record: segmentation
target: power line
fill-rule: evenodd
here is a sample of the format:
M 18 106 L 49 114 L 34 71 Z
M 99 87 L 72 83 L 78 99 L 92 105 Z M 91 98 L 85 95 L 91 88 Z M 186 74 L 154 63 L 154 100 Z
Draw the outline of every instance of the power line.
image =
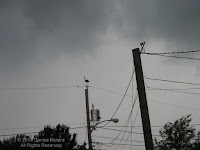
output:
M 19 130 L 23 129 L 27 129 L 38 128 L 43 128 L 45 126 L 38 126 L 36 127 L 28 127 L 14 128 L 1 128 L 0 130 L 18 130 L 19 128 Z
M 46 126 L 47 126 L 49 125 L 45 125 L 43 126 L 35 126 L 27 127 L 23 127 L 9 128 L 0 128 L 0 130 L 18 130 L 19 128 L 19 130 L 23 129 L 27 129 L 38 128 L 42 128 Z M 72 123 L 70 124 L 66 124 L 66 126 L 75 125 L 87 124 L 85 123 Z M 71 127 L 70 129 L 72 129 Z M 76 127 L 75 126 L 75 128 L 76 128 Z
M 11 134 L 1 134 L 0 137 L 3 136 L 13 136 L 18 135 L 29 134 L 33 134 L 41 132 L 39 131 L 37 132 L 27 132 L 23 133 Z M 79 127 L 69 128 L 70 129 L 74 129 L 85 128 L 87 126 L 81 126 L 83 127 Z
M 25 132 L 27 133 L 23 133 L 13 134 L 4 134 L 0 135 L 0 137 L 5 136 L 11 136 L 20 135 L 27 134 L 31 134 L 40 133 L 38 132 Z
M 145 53 L 147 52 L 141 54 L 153 55 L 156 56 L 169 57 L 183 59 L 198 60 L 200 60 L 200 58 L 195 58 L 187 57 L 183 57 L 171 55 L 168 54 L 182 54 L 193 53 L 200 52 L 200 50 L 192 50 L 194 51 L 189 51 L 175 52 L 166 52 L 162 53 L 164 52 L 160 53 Z
M 111 118 L 112 119 L 117 112 L 123 101 L 126 96 L 128 90 L 131 82 L 132 81 L 135 70 L 133 70 L 130 81 L 129 82 L 125 92 L 123 95 L 122 99 L 114 113 Z M 109 121 L 104 125 L 105 127 L 109 122 Z
M 133 80 L 132 82 L 132 90 L 131 95 L 132 93 L 131 97 L 132 95 L 132 106 L 134 102 L 133 97 Z M 133 116 L 132 118 L 133 114 L 132 113 L 131 118 L 131 126 L 133 126 Z M 142 50 L 144 50 L 145 52 L 144 45 L 146 43 L 141 44 L 143 45 Z M 131 146 L 132 144 L 132 134 L 131 135 Z M 131 127 L 131 131 L 132 133 L 132 128 Z M 131 148 L 132 150 L 132 145 Z M 134 69 L 134 68 L 133 67 L 133 69 Z M 127 138 L 127 140 L 128 140 L 128 139 Z M 123 146 L 124 148 L 124 145 Z
M 108 139 L 114 139 L 116 138 L 110 137 L 103 136 L 93 135 L 93 137 L 101 138 Z M 144 141 L 140 141 L 134 140 L 132 141 L 137 142 L 144 143 Z M 118 139 L 118 138 L 115 140 L 120 140 L 122 139 Z M 130 141 L 132 140 L 128 140 L 126 141 Z M 125 140 L 124 139 L 124 141 L 125 141 Z
M 118 131 L 122 132 L 120 131 L 124 132 L 128 132 L 129 133 L 130 132 L 131 133 L 143 135 L 141 134 L 144 134 L 140 132 L 136 132 L 124 131 L 116 129 L 108 128 L 102 127 L 104 128 L 100 128 L 102 129 L 116 131 Z M 152 135 L 155 136 L 161 136 L 159 135 Z
M 134 147 L 134 150 L 146 150 L 141 147 Z M 129 146 L 125 146 L 124 149 L 132 149 L 132 146 L 134 145 L 127 145 Z M 108 147 L 110 146 L 108 146 L 104 144 L 105 145 L 101 144 L 102 145 Z M 112 145 L 112 147 L 118 146 L 116 145 Z
M 154 100 L 149 100 L 149 101 L 158 103 L 168 105 L 177 107 L 182 108 L 193 110 L 200 111 L 200 109 L 188 107 L 178 105 L 174 104 L 167 103 L 163 102 L 159 102 Z
M 180 54 L 191 53 L 200 52 L 200 50 L 191 50 L 193 51 L 189 51 L 175 52 L 171 52 L 157 53 L 147 53 L 145 52 L 141 54 L 144 54 L 154 55 L 163 54 Z
M 191 90 L 195 90 L 200 89 L 200 88 L 177 88 L 171 89 L 173 88 L 166 88 L 168 89 L 164 88 L 166 89 L 162 88 L 164 90 L 178 91 Z M 148 88 L 151 88 L 153 90 L 151 87 L 145 86 Z M 161 89 L 161 88 L 160 87 L 160 89 Z M 151 89 L 149 89 L 149 90 L 150 90 Z M 155 90 L 156 90 L 156 89 L 155 88 Z
M 93 86 L 89 86 L 95 89 L 104 91 L 116 94 L 120 95 L 124 95 L 125 94 L 114 91 L 101 88 Z M 127 95 L 126 93 L 126 96 L 133 97 L 131 95 Z
M 187 82 L 179 81 L 172 80 L 162 79 L 154 78 L 150 78 L 145 76 L 146 79 L 150 80 L 154 80 L 166 82 L 170 82 L 183 84 L 196 85 L 198 85 L 199 87 L 200 84 L 198 83 Z
M 131 131 L 130 133 L 129 131 L 129 135 L 128 135 L 126 140 L 125 140 L 124 144 L 120 150 L 122 150 L 122 149 L 125 145 L 128 140 L 128 139 L 130 135 L 130 134 L 133 135 L 131 134 L 132 130 L 133 127 L 131 127 Z M 133 126 L 136 120 L 139 110 L 139 106 L 135 117 L 134 120 L 133 125 L 131 122 L 131 126 L 132 126 Z M 132 143 L 132 136 L 131 137 L 131 145 Z
M 148 98 L 148 101 L 158 103 L 169 105 L 181 108 L 190 109 L 199 111 L 199 109 L 190 107 L 180 106 L 182 105 L 177 105 L 169 103 L 160 102 L 153 100 L 149 100 Z M 91 85 L 92 88 L 104 91 L 116 94 L 120 95 L 124 95 L 124 94 L 114 91 L 105 89 L 92 86 Z M 125 96 L 132 97 L 131 95 L 127 95 Z M 175 89 L 178 90 L 185 90 L 183 89 Z M 149 78 L 147 79 L 151 79 L 153 78 Z M 150 126 L 153 127 L 155 126 Z M 194 89 L 196 89 L 195 87 Z M 107 127 L 109 127 L 108 125 Z
M 83 127 L 79 127 L 69 128 L 70 129 L 77 129 L 82 128 L 86 128 L 88 126 L 81 126 Z
M 138 126 L 132 125 L 134 126 L 126 126 L 130 128 L 136 127 L 134 128 L 142 128 L 142 126 Z M 121 125 L 117 126 L 105 126 L 108 127 L 120 127 L 118 128 L 123 127 L 125 127 L 123 125 L 119 126 Z M 150 126 L 153 127 L 163 127 L 161 126 Z M 101 128 L 103 126 L 100 126 L 96 128 Z
M 153 54 L 147 54 L 151 56 L 156 56 L 169 57 L 174 58 L 183 59 L 196 60 L 200 60 L 200 58 L 196 58 L 186 57 L 182 57 L 178 56 L 168 55 L 156 54 L 157 55 Z
M 48 89 L 54 89 L 69 88 L 76 88 L 74 87 L 79 88 L 84 87 L 82 86 L 76 85 L 78 86 L 57 86 L 43 87 L 32 87 L 18 88 L 19 87 L 13 88 L 0 88 L 0 90 L 33 90 Z
M 134 128 L 136 130 L 142 130 L 142 126 L 127 126 L 127 128 Z M 105 127 L 112 128 L 122 128 L 125 126 L 107 126 Z M 164 126 L 162 126 L 150 126 L 153 128 L 160 128 Z M 152 131 L 160 131 L 157 129 L 152 129 Z M 101 127 L 100 126 L 100 128 L 101 128 Z
M 123 131 L 125 127 L 125 131 L 127 130 L 127 127 L 129 123 L 131 114 L 132 114 L 133 109 L 136 101 L 138 97 L 138 96 L 136 93 L 134 104 L 132 106 L 131 111 L 124 126 L 123 127 L 121 131 L 120 129 L 121 132 L 114 138 L 116 139 L 114 139 L 109 143 L 111 144 L 116 140 Z M 103 128 L 106 129 L 108 128 Z M 103 127 L 104 127 L 104 126 L 103 125 Z M 123 136 L 124 138 L 124 135 Z M 125 133 L 125 132 L 124 132 L 124 133 Z
M 116 129 L 108 128 L 102 127 L 104 128 L 100 128 L 102 129 L 114 131 L 127 132 L 129 133 L 129 131 L 125 131 Z M 131 133 L 138 134 L 142 134 L 144 133 L 138 132 L 132 132 Z
M 167 89 L 155 88 L 147 87 L 149 91 L 150 90 L 158 90 L 172 92 L 181 93 L 186 94 L 199 95 L 200 95 L 200 93 L 187 92 L 174 90 Z
M 135 70 L 132 72 L 132 74 L 131 78 L 127 87 L 124 95 L 121 101 L 116 110 L 112 116 L 111 118 L 113 118 L 116 113 L 121 105 L 126 95 L 130 85 L 131 81 L 132 81 Z
M 195 126 L 199 126 L 200 124 L 192 124 Z
M 110 143 L 97 142 L 93 142 L 99 144 L 108 145 Z M 146 146 L 144 145 L 131 145 L 134 146 Z M 117 143 L 113 143 L 113 145 L 120 145 Z M 125 144 L 129 146 L 132 144 Z M 122 145 L 124 144 L 119 144 Z
M 119 145 L 122 141 L 124 137 L 127 130 L 128 125 L 131 118 L 132 117 L 133 109 L 135 105 L 135 103 L 137 99 L 138 95 L 136 95 L 135 99 L 132 105 L 131 111 L 128 118 L 126 122 L 128 124 L 124 126 L 127 126 L 125 127 L 125 131 L 119 143 Z M 131 127 L 131 131 L 132 133 L 132 129 Z M 117 138 L 119 136 L 118 134 Z M 114 148 L 117 149 L 117 148 L 118 147 Z M 129 134 L 130 136 L 130 131 Z M 123 129 L 122 130 L 123 132 Z M 121 135 L 121 132 L 120 133 Z M 113 142 L 113 141 L 112 140 L 112 142 Z
M 33 134 L 38 133 L 41 131 L 37 132 L 27 132 L 23 133 L 11 134 L 1 134 L 0 137 L 3 136 L 12 136 L 26 134 Z M 103 129 L 107 130 L 120 131 L 122 130 L 120 130 L 107 128 L 100 128 Z M 84 128 L 87 126 L 79 126 L 81 127 L 68 128 L 71 129 L 75 129 Z M 130 133 L 139 134 L 144 134 L 142 133 L 136 132 L 132 132 Z M 200 124 L 196 123 L 198 124 L 192 124 L 195 126 L 200 126 Z M 150 126 L 153 127 L 165 127 L 163 126 Z M 143 127 L 141 126 L 132 126 L 135 127 Z M 123 132 L 130 132 L 128 131 L 122 131 Z M 160 136 L 158 135 L 152 135 L 155 136 Z M 122 127 L 124 126 L 119 126 Z
M 110 142 L 108 143 L 111 144 L 112 147 L 112 144 L 119 136 L 122 132 L 123 131 L 124 133 L 122 138 L 120 142 L 120 144 L 126 132 L 128 124 L 129 124 L 130 118 L 133 111 L 133 109 L 135 105 L 135 103 L 138 97 L 138 96 L 136 93 L 135 99 L 133 105 L 132 103 L 131 111 L 125 124 L 122 129 L 121 131 L 120 129 L 121 132 Z M 98 128 L 104 129 L 108 129 L 106 128 L 102 128 L 106 125 L 100 127 Z M 122 130 L 124 130 L 124 129 L 125 127 L 125 131 Z
M 131 111 L 126 122 L 121 131 L 111 142 L 108 143 L 111 144 L 112 147 L 112 143 L 117 139 L 124 129 L 125 127 L 125 131 L 127 130 L 127 127 L 129 123 L 131 115 L 133 111 L 133 109 L 135 105 L 135 103 L 138 97 L 138 95 L 136 94 L 134 103 L 133 104 L 131 108 Z M 97 128 L 106 129 L 108 128 L 103 128 L 105 125 L 102 126 Z M 121 140 L 122 140 L 126 132 L 125 132 L 124 133 L 123 136 Z M 120 142 L 121 144 L 121 141 Z

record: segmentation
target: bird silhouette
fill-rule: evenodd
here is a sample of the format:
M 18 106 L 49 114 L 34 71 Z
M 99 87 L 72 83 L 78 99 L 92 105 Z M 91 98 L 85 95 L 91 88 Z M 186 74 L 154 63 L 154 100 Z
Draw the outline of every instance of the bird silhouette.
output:
M 84 75 L 84 79 L 86 83 L 87 83 L 90 81 L 86 79 Z

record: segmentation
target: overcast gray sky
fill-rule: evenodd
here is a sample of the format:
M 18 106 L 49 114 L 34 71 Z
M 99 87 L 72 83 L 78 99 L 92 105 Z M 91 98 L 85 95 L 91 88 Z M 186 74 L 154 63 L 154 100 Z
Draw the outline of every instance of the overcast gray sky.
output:
M 86 125 L 77 123 L 86 123 L 84 87 L 80 88 L 74 87 L 38 89 L 9 89 L 12 88 L 35 88 L 48 87 L 81 86 L 85 85 L 83 78 L 85 75 L 89 80 L 91 86 L 114 91 L 120 93 L 124 93 L 131 77 L 133 66 L 132 49 L 140 47 L 140 42 L 146 41 L 145 52 L 161 52 L 184 51 L 196 50 L 200 49 L 199 43 L 200 37 L 199 1 L 175 0 L 177 1 L 151 0 L 147 1 L 143 0 L 126 1 L 112 0 L 91 1 L 37 0 L 20 0 L 16 1 L 6 0 L 0 0 L 0 76 L 0 128 L 37 127 L 49 124 L 54 125 L 62 123 L 73 127 Z M 200 109 L 199 95 L 186 94 L 162 91 L 147 90 L 147 95 L 149 107 L 151 123 L 153 125 L 162 125 L 169 121 L 173 121 L 186 114 L 192 114 L 193 124 L 200 123 L 199 118 L 199 110 L 189 109 L 158 103 L 159 102 Z M 142 55 L 142 59 L 144 75 L 148 77 L 199 83 L 200 67 L 200 61 L 160 57 L 156 56 Z M 90 87 L 89 90 L 90 100 L 90 104 L 94 104 L 96 108 L 100 109 L 102 120 L 109 119 L 117 108 L 123 96 Z M 120 119 L 119 125 L 124 125 L 130 111 L 132 101 L 130 97 L 126 97 L 115 117 Z M 187 85 L 146 80 L 147 86 L 158 88 L 194 88 L 194 85 Z M 115 138 L 118 132 L 109 131 L 102 129 L 98 129 L 94 135 L 101 135 Z M 8 130 L 0 131 L 1 134 L 9 134 L 25 132 L 38 131 L 39 127 L 25 130 Z M 86 129 L 79 129 L 70 131 L 78 133 L 78 139 L 79 143 L 86 141 Z M 199 53 L 192 54 L 176 55 L 179 56 L 200 58 Z M 141 125 L 141 118 L 139 113 L 136 120 L 135 125 Z M 94 141 L 105 142 L 109 142 L 110 140 L 101 139 L 96 137 Z M 133 80 L 134 96 L 136 93 L 135 75 Z M 138 102 L 132 114 L 134 119 L 138 106 Z M 142 136 L 134 136 L 135 140 L 143 140 Z M 189 90 L 188 92 L 199 93 L 198 90 Z M 127 94 L 131 96 L 131 85 Z M 142 132 L 141 128 L 132 130 Z M 158 134 L 158 131 L 153 131 L 153 134 Z

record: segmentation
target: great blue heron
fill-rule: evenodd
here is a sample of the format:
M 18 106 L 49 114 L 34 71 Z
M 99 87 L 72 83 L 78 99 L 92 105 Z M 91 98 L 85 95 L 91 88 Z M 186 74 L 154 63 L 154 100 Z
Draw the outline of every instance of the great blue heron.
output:
M 86 83 L 89 83 L 89 80 L 86 79 L 84 75 L 84 79 Z

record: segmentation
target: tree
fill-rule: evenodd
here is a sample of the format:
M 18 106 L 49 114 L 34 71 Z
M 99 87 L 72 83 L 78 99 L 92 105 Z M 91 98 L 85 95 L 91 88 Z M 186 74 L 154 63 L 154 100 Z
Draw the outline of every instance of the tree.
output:
M 160 150 L 190 150 L 194 148 L 199 145 L 197 143 L 196 146 L 194 142 L 195 132 L 195 128 L 189 124 L 191 121 L 190 115 L 189 115 L 185 117 L 182 117 L 174 122 L 175 123 L 169 123 L 171 122 L 166 123 L 164 127 L 159 132 L 162 139 L 158 142 L 156 138 L 155 141 L 155 149 Z
M 192 149 L 193 150 L 200 150 L 200 130 L 197 134 L 196 138 L 195 139 L 194 145 Z
M 21 143 L 16 141 L 18 140 L 16 139 L 21 139 L 19 140 L 24 139 L 30 139 L 30 136 L 29 136 L 22 134 L 21 135 L 17 135 L 15 138 L 14 136 L 10 138 L 6 139 L 5 139 L 2 141 L 0 141 L 0 150 L 11 150 L 14 149 L 12 150 L 18 149 L 16 150 L 21 149 L 23 148 L 20 148 Z
M 80 145 L 77 144 L 77 139 L 76 141 L 77 134 L 70 134 L 69 131 L 70 128 L 64 125 L 57 124 L 59 125 L 55 126 L 57 127 L 45 126 L 43 130 L 42 130 L 32 138 L 30 136 L 24 135 L 18 135 L 15 137 L 11 137 L 11 138 L 0 141 L 0 150 L 8 150 L 12 149 L 19 150 L 23 149 L 30 150 L 28 149 L 48 150 L 52 149 L 67 150 L 86 150 L 86 144 Z

